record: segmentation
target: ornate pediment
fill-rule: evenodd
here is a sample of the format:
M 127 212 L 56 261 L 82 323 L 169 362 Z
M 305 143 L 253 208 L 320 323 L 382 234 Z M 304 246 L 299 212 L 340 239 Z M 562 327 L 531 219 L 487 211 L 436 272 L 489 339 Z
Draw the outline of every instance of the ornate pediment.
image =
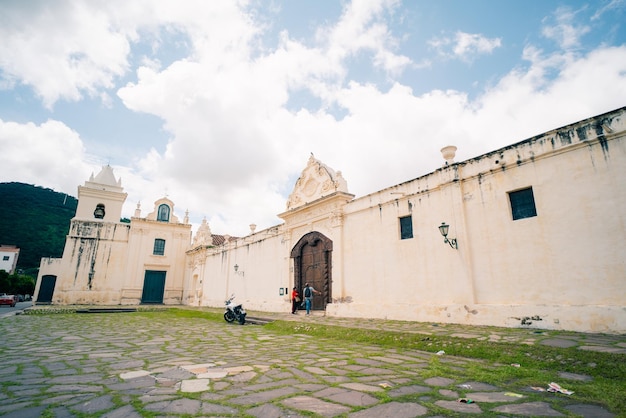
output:
M 203 220 L 196 233 L 193 240 L 193 247 L 211 245 L 213 245 L 213 236 L 205 216 Z
M 287 210 L 293 209 L 327 196 L 331 195 L 337 192 L 349 193 L 346 180 L 342 176 L 341 171 L 335 171 L 318 160 L 311 154 L 306 167 L 302 172 L 295 185 L 294 189 L 290 195 L 287 204 Z
M 174 204 L 169 198 L 163 197 L 155 202 L 154 207 L 154 211 L 147 215 L 146 219 L 150 220 L 154 220 L 162 222 L 173 223 L 179 223 L 178 217 L 174 215 Z

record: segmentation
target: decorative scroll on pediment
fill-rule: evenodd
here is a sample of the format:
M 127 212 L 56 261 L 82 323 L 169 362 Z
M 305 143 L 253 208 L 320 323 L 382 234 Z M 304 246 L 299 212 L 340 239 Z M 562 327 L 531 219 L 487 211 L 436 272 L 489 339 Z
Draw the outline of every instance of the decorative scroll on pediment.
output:
M 293 209 L 334 193 L 339 192 L 349 193 L 346 180 L 342 176 L 341 171 L 335 171 L 318 160 L 311 154 L 306 167 L 302 172 L 296 183 L 294 188 L 287 202 L 287 210 Z
M 213 237 L 209 226 L 205 216 L 202 222 L 195 235 L 193 241 L 193 247 L 204 245 L 213 245 Z

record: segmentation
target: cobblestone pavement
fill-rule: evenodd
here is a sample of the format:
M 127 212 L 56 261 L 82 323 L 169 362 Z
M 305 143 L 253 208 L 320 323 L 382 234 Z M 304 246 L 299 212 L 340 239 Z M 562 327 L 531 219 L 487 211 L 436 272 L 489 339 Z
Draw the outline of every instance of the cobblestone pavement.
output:
M 350 343 L 332 346 L 305 333 L 289 336 L 278 335 L 261 326 L 249 325 L 242 326 L 201 319 L 137 313 L 87 314 L 14 315 L 0 319 L 0 417 L 103 417 L 110 418 L 202 416 L 221 417 L 350 417 L 359 418 L 461 416 L 560 416 L 611 417 L 618 415 L 598 406 L 582 404 L 562 393 L 534 392 L 527 388 L 514 391 L 490 384 L 423 373 L 436 355 L 421 351 L 387 349 L 371 345 Z M 532 330 L 495 330 L 491 328 L 365 320 L 264 313 L 264 317 L 352 326 L 510 341 L 616 352 L 626 353 L 626 337 L 569 333 L 537 333 Z M 461 370 L 478 361 L 443 355 L 436 360 Z M 562 387 L 589 376 L 563 374 Z

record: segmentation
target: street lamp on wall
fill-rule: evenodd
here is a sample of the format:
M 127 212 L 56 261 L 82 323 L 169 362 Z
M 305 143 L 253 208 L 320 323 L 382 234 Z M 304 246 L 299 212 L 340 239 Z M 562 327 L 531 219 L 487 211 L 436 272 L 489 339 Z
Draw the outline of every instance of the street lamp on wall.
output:
M 444 238 L 444 243 L 448 243 L 453 249 L 458 249 L 457 240 L 456 238 L 450 239 L 447 237 L 449 229 L 449 224 L 448 226 L 445 222 L 441 222 L 443 223 L 438 227 L 441 234 Z
M 243 276 L 245 275 L 245 272 L 241 271 L 239 271 L 239 267 L 238 264 L 235 264 L 234 267 L 235 274 Z

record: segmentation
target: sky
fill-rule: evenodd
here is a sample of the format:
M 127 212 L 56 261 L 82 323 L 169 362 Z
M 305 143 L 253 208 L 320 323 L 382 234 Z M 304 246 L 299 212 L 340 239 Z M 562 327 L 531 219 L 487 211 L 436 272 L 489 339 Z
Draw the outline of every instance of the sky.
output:
M 267 0 L 261 1 L 145 0 L 0 0 L 0 182 L 22 182 L 77 196 L 77 188 L 108 163 L 128 194 L 122 215 L 130 218 L 139 202 L 144 216 L 153 210 L 155 201 L 166 196 L 175 203 L 174 212 L 181 220 L 187 210 L 194 230 L 205 217 L 213 233 L 244 236 L 253 222 L 259 231 L 279 224 L 288 198 L 311 154 L 346 178 L 349 192 L 358 197 L 431 173 L 442 165 L 441 147 L 457 145 L 457 163 L 571 123 L 626 106 L 626 0 L 565 1 L 437 0 Z

